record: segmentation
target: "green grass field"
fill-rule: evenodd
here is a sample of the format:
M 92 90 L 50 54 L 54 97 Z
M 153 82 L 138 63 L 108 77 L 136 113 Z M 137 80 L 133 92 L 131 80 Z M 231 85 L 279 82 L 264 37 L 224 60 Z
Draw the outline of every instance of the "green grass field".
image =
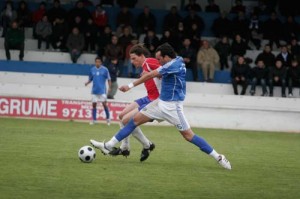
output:
M 197 134 L 202 136 L 218 151 L 225 154 L 232 164 L 233 170 L 229 171 L 222 168 L 210 157 L 200 151 L 193 145 L 185 141 L 173 127 L 159 126 L 146 126 L 142 128 L 147 136 L 156 144 L 156 148 L 147 161 L 140 163 L 139 158 L 142 146 L 133 138 L 130 158 L 104 156 L 97 150 L 97 156 L 94 162 L 89 164 L 80 162 L 77 155 L 78 150 L 81 146 L 89 144 L 89 139 L 109 139 L 118 129 L 118 125 L 113 125 L 109 127 L 104 124 L 90 126 L 86 123 L 14 119 L 0 118 L 0 198 L 6 199 L 11 198 L 44 198 L 98 198 L 127 199 L 160 198 L 173 199 L 182 198 L 241 199 L 245 198 L 254 199 L 262 198 L 277 199 L 300 198 L 300 134 L 240 131 L 207 129 L 193 129 Z

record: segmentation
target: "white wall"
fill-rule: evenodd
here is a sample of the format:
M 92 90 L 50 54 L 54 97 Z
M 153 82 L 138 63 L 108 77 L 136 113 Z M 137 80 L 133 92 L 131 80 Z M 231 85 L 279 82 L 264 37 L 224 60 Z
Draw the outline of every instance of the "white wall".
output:
M 227 84 L 203 83 L 195 83 L 189 82 L 187 85 L 187 96 L 184 104 L 186 116 L 192 126 L 195 127 L 233 129 L 262 130 L 267 131 L 300 132 L 300 104 L 299 89 L 295 90 L 295 98 L 268 97 L 252 96 L 233 96 L 231 85 Z M 84 76 L 56 75 L 4 72 L 0 72 L 0 96 L 20 96 L 29 97 L 52 98 L 82 100 L 90 100 L 90 87 L 85 87 L 84 84 L 88 78 Z M 138 98 L 147 95 L 142 85 L 131 90 L 127 93 L 118 92 L 115 101 L 123 101 L 130 102 Z M 122 78 L 118 78 L 119 85 L 127 84 L 133 79 Z M 279 96 L 281 89 L 275 88 L 275 96 Z

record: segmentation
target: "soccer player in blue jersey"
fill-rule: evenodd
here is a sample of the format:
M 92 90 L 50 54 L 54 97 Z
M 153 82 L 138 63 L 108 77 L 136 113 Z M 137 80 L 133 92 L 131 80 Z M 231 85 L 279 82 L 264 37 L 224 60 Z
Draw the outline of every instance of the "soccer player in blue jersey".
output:
M 162 81 L 160 97 L 150 103 L 134 116 L 127 124 L 124 128 L 123 128 L 107 142 L 99 142 L 94 140 L 90 140 L 91 144 L 102 151 L 105 154 L 109 154 L 115 144 L 116 144 L 126 137 L 138 126 L 152 120 L 162 121 L 164 120 L 174 125 L 185 139 L 197 146 L 200 150 L 214 158 L 220 165 L 226 169 L 231 169 L 231 165 L 224 155 L 218 153 L 202 138 L 193 132 L 183 113 L 183 103 L 186 93 L 186 83 L 185 79 L 186 73 L 186 69 L 182 57 L 176 57 L 176 54 L 174 50 L 169 44 L 165 43 L 158 47 L 155 55 L 162 66 L 142 76 L 130 84 L 120 87 L 121 91 L 125 92 L 151 78 L 162 76 Z
M 108 69 L 104 66 L 102 65 L 102 61 L 100 57 L 96 57 L 95 60 L 95 66 L 91 68 L 89 75 L 89 80 L 85 83 L 85 87 L 86 86 L 92 82 L 93 82 L 92 91 L 91 90 L 92 96 L 92 107 L 93 105 L 92 112 L 92 121 L 89 123 L 92 125 L 96 123 L 97 117 L 97 102 L 101 102 L 103 106 L 105 111 L 107 124 L 110 125 L 110 114 L 109 109 L 107 105 L 107 97 L 106 80 L 108 83 L 108 87 L 109 85 L 108 92 L 111 88 L 111 78 Z

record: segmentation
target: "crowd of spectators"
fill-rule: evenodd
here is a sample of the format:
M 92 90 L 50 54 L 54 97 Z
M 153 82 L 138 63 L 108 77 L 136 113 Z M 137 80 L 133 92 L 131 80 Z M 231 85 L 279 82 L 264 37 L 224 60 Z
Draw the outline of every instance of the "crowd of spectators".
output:
M 281 19 L 267 0 L 259 0 L 257 5 L 250 14 L 246 12 L 246 8 L 241 0 L 236 0 L 229 12 L 222 11 L 214 0 L 208 0 L 207 5 L 204 9 L 194 0 L 189 0 L 187 5 L 183 8 L 186 12 L 187 16 L 182 16 L 176 6 L 172 6 L 169 11 L 163 18 L 162 37 L 156 34 L 157 20 L 150 7 L 145 6 L 142 12 L 135 18 L 130 10 L 136 4 L 138 0 L 122 1 L 116 1 L 120 9 L 115 22 L 116 30 L 112 30 L 107 14 L 103 6 L 114 6 L 114 1 L 102 0 L 96 5 L 86 0 L 78 0 L 72 9 L 67 10 L 60 4 L 60 0 L 54 0 L 49 8 L 45 2 L 41 2 L 36 10 L 29 10 L 26 1 L 20 1 L 16 10 L 12 1 L 5 1 L 1 15 L 2 37 L 5 37 L 6 58 L 10 59 L 9 49 L 20 49 L 20 61 L 24 56 L 24 27 L 33 27 L 33 37 L 38 40 L 38 49 L 42 49 L 43 42 L 46 50 L 52 49 L 58 51 L 69 52 L 72 62 L 76 63 L 82 52 L 94 53 L 104 59 L 104 64 L 113 66 L 116 76 L 122 75 L 120 72 L 122 67 L 128 67 L 129 77 L 135 77 L 140 73 L 130 64 L 128 52 L 131 46 L 139 42 L 142 35 L 143 42 L 153 55 L 157 46 L 166 42 L 170 43 L 179 55 L 183 57 L 187 67 L 192 71 L 194 81 L 199 81 L 198 70 L 202 69 L 204 81 L 213 82 L 216 68 L 231 71 L 234 93 L 238 95 L 237 84 L 243 85 L 241 94 L 245 94 L 247 86 L 251 84 L 251 94 L 255 95 L 255 87 L 257 83 L 269 86 L 269 92 L 264 88 L 262 95 L 273 95 L 273 85 L 282 85 L 282 96 L 285 97 L 285 87 L 289 85 L 289 95 L 293 95 L 290 87 L 299 86 L 299 73 L 298 66 L 300 55 L 300 48 L 298 43 L 300 28 L 293 15 L 281 10 L 285 18 Z M 201 36 L 206 25 L 198 12 L 211 12 L 220 13 L 219 17 L 214 20 L 211 29 L 217 40 L 216 45 L 212 44 L 207 40 L 203 40 Z M 249 59 L 245 56 L 247 50 L 257 50 L 261 49 L 263 39 L 269 41 L 264 50 L 256 59 L 254 69 L 249 68 Z M 280 53 L 274 55 L 274 49 L 280 49 Z M 266 16 L 266 20 L 262 21 L 260 16 Z

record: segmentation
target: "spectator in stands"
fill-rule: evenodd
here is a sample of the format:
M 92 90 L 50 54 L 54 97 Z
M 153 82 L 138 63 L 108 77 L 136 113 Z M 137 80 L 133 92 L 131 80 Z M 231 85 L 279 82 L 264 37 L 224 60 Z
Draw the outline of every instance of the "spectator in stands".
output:
M 246 52 L 249 48 L 247 44 L 239 34 L 237 34 L 236 36 L 235 34 L 235 39 L 233 41 L 231 45 L 231 55 L 232 65 L 234 66 L 236 64 L 238 56 L 239 58 L 239 56 L 243 56 L 247 53 Z
M 216 4 L 214 0 L 208 0 L 208 4 L 205 8 L 205 12 L 207 12 L 220 13 L 220 9 L 218 5 Z
M 111 43 L 108 44 L 105 48 L 105 63 L 109 63 L 112 59 L 116 58 L 118 59 L 118 63 L 120 66 L 122 61 L 123 63 L 123 60 L 122 60 L 124 56 L 123 52 L 123 48 L 118 42 L 118 37 L 115 35 L 114 34 L 111 38 Z
M 290 46 L 291 44 L 291 53 L 293 57 L 293 59 L 298 59 L 296 60 L 300 61 L 300 44 L 299 46 L 298 41 L 296 38 L 292 38 L 294 39 L 291 39 Z
M 42 41 L 46 42 L 46 48 L 48 51 L 50 44 L 50 37 L 52 33 L 52 26 L 48 19 L 47 15 L 44 15 L 42 19 L 37 24 L 35 29 L 37 38 L 38 40 L 38 49 L 42 49 L 41 48 Z
M 246 11 L 246 7 L 243 5 L 242 0 L 236 0 L 235 3 L 235 5 L 231 8 L 230 12 L 233 13 L 237 14 L 237 13 L 241 12 L 245 13 Z
M 21 28 L 27 27 L 31 27 L 32 23 L 31 18 L 32 20 L 31 12 L 28 7 L 27 3 L 24 1 L 20 1 L 19 4 L 17 11 L 17 18 L 19 25 L 19 27 L 23 27 Z
M 86 21 L 82 21 L 84 20 L 79 16 L 76 16 L 71 23 L 69 23 L 70 25 L 70 29 L 71 31 L 74 27 L 78 28 L 81 33 L 85 32 L 84 31 L 84 27 L 86 26 Z
M 235 96 L 236 95 L 238 95 L 238 85 L 241 85 L 242 87 L 241 95 L 245 95 L 247 87 L 248 87 L 248 82 L 250 71 L 250 67 L 246 62 L 244 57 L 243 56 L 239 56 L 237 60 L 237 64 L 236 65 L 232 67 L 231 72 L 232 83 Z
M 293 58 L 292 54 L 289 51 L 288 53 L 288 49 L 286 45 L 282 45 L 280 49 L 281 49 L 281 51 L 276 57 L 277 60 L 281 60 L 282 62 L 283 67 L 289 67 L 291 66 L 291 62 Z
M 215 50 L 217 51 L 220 58 L 220 69 L 222 70 L 226 68 L 227 70 L 229 67 L 228 62 L 228 58 L 231 52 L 231 48 L 228 37 L 227 36 L 223 36 L 219 42 L 215 45 Z
M 286 97 L 286 92 L 285 94 L 286 86 L 286 78 L 287 70 L 285 66 L 284 68 L 282 61 L 278 59 L 277 59 L 275 63 L 275 66 L 270 68 L 269 73 L 269 89 L 270 93 L 269 96 L 273 97 L 273 91 L 274 85 L 279 86 L 281 86 L 281 89 L 282 97 Z
M 216 18 L 213 22 L 212 26 L 212 30 L 216 37 L 220 37 L 224 36 L 231 37 L 232 35 L 232 21 L 228 19 L 228 15 L 226 11 L 220 13 L 220 17 Z
M 162 37 L 160 39 L 159 44 L 160 42 L 159 46 L 160 45 L 164 43 L 168 43 L 175 49 L 177 49 L 178 46 L 177 43 L 180 42 L 176 40 L 174 36 L 170 30 L 165 30 L 163 33 Z
M 52 34 L 50 37 L 50 42 L 54 50 L 66 51 L 66 42 L 68 35 L 69 31 L 68 26 L 66 22 L 64 17 L 60 18 L 57 18 L 53 21 L 52 26 Z
M 299 63 L 297 59 L 293 59 L 292 62 L 291 66 L 288 71 L 287 75 L 288 83 L 288 95 L 289 97 L 293 97 L 293 88 L 298 87 L 299 89 L 300 85 L 300 68 Z
M 102 31 L 103 33 L 104 28 L 108 23 L 108 17 L 106 11 L 102 8 L 100 4 L 99 3 L 96 7 L 95 11 L 92 14 L 93 21 L 96 25 L 101 33 Z
M 186 32 L 187 32 L 185 29 L 183 22 L 179 22 L 178 26 L 174 34 L 174 37 L 177 42 L 178 40 L 176 47 L 175 45 L 175 49 L 178 53 L 178 49 L 182 46 L 178 44 L 181 43 L 186 36 Z
M 80 1 L 77 1 L 75 7 L 70 10 L 68 14 L 69 22 L 71 23 L 73 22 L 75 18 L 80 17 L 82 22 L 87 22 L 88 18 L 92 17 L 91 16 L 90 12 L 84 7 L 84 4 L 82 0 L 78 0 Z M 79 27 L 78 27 L 79 29 L 81 28 Z
M 127 1 L 121 0 L 117 0 L 117 2 L 116 3 L 120 6 L 118 7 L 123 7 L 134 8 L 136 4 L 138 1 L 139 0 L 125 0 Z
M 135 37 L 132 32 L 132 28 L 129 26 L 124 26 L 122 32 L 121 36 L 119 38 L 119 43 L 122 47 L 123 51 L 124 56 L 125 55 L 125 51 L 127 46 L 131 43 L 132 39 L 135 38 Z
M 185 29 L 187 32 L 191 32 L 192 30 L 192 25 L 195 24 L 196 24 L 200 33 L 200 37 L 205 27 L 205 25 L 203 19 L 199 16 L 197 14 L 195 10 L 194 9 L 190 9 L 189 12 L 188 16 L 185 17 L 183 22 L 184 24 Z
M 266 0 L 258 0 L 258 5 L 253 8 L 253 13 L 257 14 L 259 16 L 266 15 L 270 15 L 272 10 L 274 9 L 270 7 L 270 6 L 266 4 Z
M 92 18 L 89 18 L 86 25 L 85 26 L 84 30 L 85 44 L 84 50 L 90 52 L 94 53 L 96 49 L 97 34 L 98 32 L 97 27 L 94 23 Z
M 204 80 L 205 81 L 209 82 L 213 82 L 216 65 L 217 67 L 219 64 L 219 60 L 220 60 L 219 56 L 217 52 L 214 48 L 210 46 L 209 42 L 207 40 L 203 40 L 202 46 L 198 52 L 197 55 L 197 63 L 201 66 L 203 74 Z
M 249 40 L 250 41 L 253 43 L 257 50 L 259 50 L 261 46 L 261 41 L 263 36 L 262 34 L 261 23 L 258 18 L 258 17 L 254 12 L 251 16 L 248 28 Z
M 282 34 L 283 27 L 281 21 L 277 18 L 277 14 L 274 12 L 272 12 L 270 17 L 263 25 L 263 35 L 265 39 L 269 40 L 269 43 L 272 49 L 273 49 L 273 44 L 275 43 L 277 48 L 281 47 L 280 46 L 280 42 L 279 41 Z
M 196 4 L 196 0 L 189 0 L 189 3 L 185 6 L 185 10 L 188 11 L 193 10 L 197 12 L 201 12 L 202 10 L 201 6 L 197 3 Z
M 62 7 L 61 8 L 60 0 L 54 0 L 53 3 L 53 7 L 51 8 L 47 11 L 47 15 L 49 19 L 49 20 L 52 24 L 57 18 L 61 19 L 65 19 L 66 21 L 67 17 L 66 19 L 67 14 L 66 10 Z
M 257 66 L 251 69 L 251 88 L 250 93 L 252 96 L 255 95 L 256 89 L 256 85 L 259 84 L 260 84 L 262 88 L 262 92 L 261 96 L 267 96 L 268 94 L 266 86 L 266 82 L 268 77 L 268 70 L 265 66 L 263 61 L 262 60 L 258 60 L 257 62 Z
M 80 56 L 85 45 L 85 42 L 84 37 L 82 33 L 80 33 L 79 29 L 76 27 L 74 27 L 68 37 L 67 40 L 66 47 L 67 45 L 68 50 L 70 53 L 71 59 L 73 63 L 77 63 L 77 61 Z
M 232 27 L 232 36 L 234 36 L 238 34 L 247 41 L 245 42 L 248 43 L 249 37 L 249 24 L 250 24 L 246 17 L 244 12 L 239 12 L 238 11 L 237 16 L 234 20 L 233 18 L 231 29 Z
M 193 23 L 192 25 L 191 23 L 191 29 L 186 33 L 189 38 L 191 38 L 191 42 L 194 49 L 198 49 L 199 48 L 199 44 L 201 41 L 201 31 L 198 26 L 197 23 Z
M 128 7 L 124 6 L 122 6 L 120 11 L 117 15 L 116 21 L 117 29 L 117 33 L 116 33 L 119 37 L 119 35 L 122 31 L 125 26 L 127 26 L 132 27 L 133 23 L 133 14 L 129 11 Z
M 155 31 L 153 30 L 148 30 L 145 38 L 144 39 L 144 43 L 146 48 L 148 48 L 148 49 L 151 54 L 151 56 L 155 56 L 154 55 L 156 49 L 159 45 L 159 39 L 156 35 Z
M 300 28 L 299 24 L 295 21 L 293 16 L 291 15 L 290 14 L 287 18 L 286 22 L 283 25 L 283 38 L 287 44 L 288 43 L 294 38 L 297 38 L 298 40 L 300 33 Z
M 137 36 L 139 37 L 140 34 L 146 34 L 148 30 L 153 29 L 151 30 L 155 30 L 156 26 L 156 20 L 155 16 L 151 13 L 150 8 L 147 6 L 145 6 L 143 12 L 144 13 L 139 14 L 137 18 Z
M 9 60 L 11 59 L 10 52 L 11 49 L 15 49 L 20 50 L 19 59 L 21 61 L 23 61 L 24 53 L 24 42 L 25 40 L 24 31 L 18 27 L 18 23 L 17 21 L 13 21 L 10 28 L 7 30 L 7 34 L 5 35 L 5 39 L 4 43 L 6 56 L 7 60 Z
M 133 77 L 138 77 L 139 75 L 142 71 L 140 69 L 142 68 L 136 68 L 131 62 L 130 57 L 130 53 L 129 53 L 131 49 L 134 45 L 138 44 L 138 40 L 135 36 L 131 41 L 131 43 L 126 47 L 125 54 L 125 60 L 124 65 L 127 66 L 128 73 L 128 77 L 135 78 Z
M 111 41 L 112 36 L 113 36 L 111 27 L 108 25 L 104 27 L 104 30 L 102 34 L 101 32 L 99 36 L 98 34 L 97 43 L 98 49 L 97 53 L 99 57 L 103 58 L 103 57 L 105 53 L 105 49 L 106 47 Z
M 17 13 L 14 9 L 13 4 L 11 1 L 6 1 L 4 7 L 4 8 L 1 13 L 1 19 L 0 21 L 2 22 L 1 24 L 3 28 L 2 35 L 2 37 L 5 37 L 6 35 L 7 30 L 10 26 L 10 25 L 13 21 L 17 19 Z
M 273 67 L 275 64 L 275 55 L 272 53 L 271 48 L 269 44 L 266 44 L 264 47 L 263 53 L 262 51 L 260 54 L 259 53 L 255 61 L 256 65 L 258 61 L 258 60 L 262 60 L 263 61 L 266 68 L 268 69 L 269 67 Z
M 172 6 L 169 13 L 164 17 L 163 22 L 163 30 L 170 30 L 173 35 L 176 31 L 178 27 L 178 24 L 182 21 L 182 17 L 179 14 L 176 6 Z
M 32 20 L 34 26 L 36 24 L 41 20 L 42 20 L 43 17 L 46 13 L 46 4 L 45 2 L 41 2 L 39 5 L 39 8 L 33 12 L 32 16 Z
M 187 69 L 192 69 L 193 81 L 198 81 L 198 74 L 196 58 L 196 50 L 192 47 L 191 43 L 191 39 L 189 37 L 185 37 L 182 43 L 182 48 L 179 49 L 178 53 L 183 59 Z
M 107 96 L 108 99 L 114 99 L 115 94 L 117 93 L 118 87 L 117 78 L 119 74 L 119 69 L 118 58 L 114 58 L 110 60 L 111 61 L 107 63 L 106 66 L 110 74 L 111 80 L 111 88 L 108 93 Z

